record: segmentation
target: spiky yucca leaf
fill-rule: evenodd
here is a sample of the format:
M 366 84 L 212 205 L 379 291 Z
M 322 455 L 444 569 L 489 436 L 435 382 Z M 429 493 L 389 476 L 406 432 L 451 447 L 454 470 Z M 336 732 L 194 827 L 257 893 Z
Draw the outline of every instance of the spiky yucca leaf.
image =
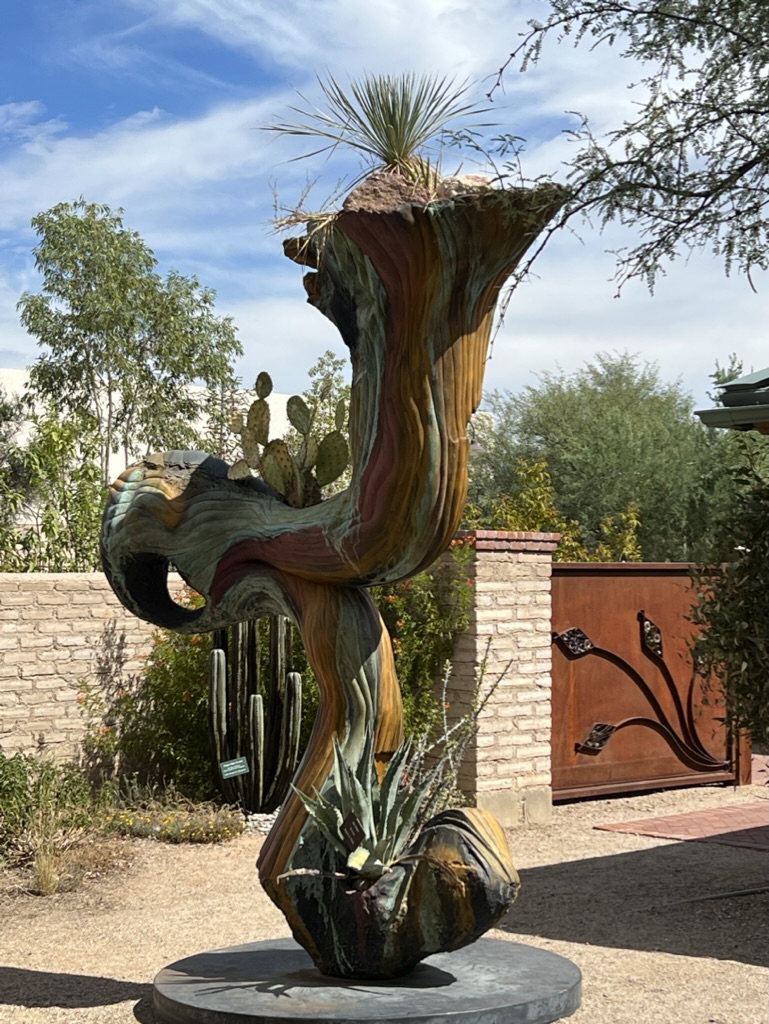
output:
M 334 740 L 334 767 L 333 778 L 339 798 L 342 817 L 344 822 L 351 814 L 356 817 L 365 834 L 367 843 L 375 842 L 376 838 L 373 821 L 371 787 L 371 772 L 363 770 L 361 780 L 357 777 L 353 767 L 345 760 L 338 742 Z
M 399 793 L 405 768 L 411 755 L 412 747 L 410 742 L 406 742 L 393 754 L 388 764 L 387 769 L 378 790 L 378 797 L 375 814 L 378 830 L 382 835 L 391 834 L 395 828 Z
M 465 100 L 470 86 L 467 81 L 457 86 L 451 78 L 411 73 L 396 76 L 380 75 L 351 80 L 347 92 L 332 75 L 325 81 L 318 79 L 326 104 L 326 109 L 291 107 L 304 120 L 266 125 L 265 129 L 279 134 L 315 138 L 325 141 L 325 145 L 302 157 L 313 156 L 342 144 L 347 145 L 369 157 L 375 165 L 409 174 L 424 172 L 425 162 L 420 153 L 452 120 L 470 118 L 484 110 Z

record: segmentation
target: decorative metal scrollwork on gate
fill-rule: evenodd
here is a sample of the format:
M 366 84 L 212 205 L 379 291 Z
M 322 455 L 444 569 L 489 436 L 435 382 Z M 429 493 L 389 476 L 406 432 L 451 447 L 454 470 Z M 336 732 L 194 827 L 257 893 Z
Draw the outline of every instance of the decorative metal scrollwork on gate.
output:
M 615 723 L 595 723 L 583 741 L 575 744 L 577 753 L 599 755 L 609 740 L 617 731 L 631 725 L 640 725 L 651 729 L 664 737 L 682 763 L 697 771 L 707 772 L 728 770 L 729 762 L 717 759 L 707 751 L 697 733 L 693 708 L 695 677 L 694 672 L 687 688 L 685 707 L 669 668 L 665 662 L 662 633 L 660 628 L 641 609 L 636 616 L 640 626 L 640 642 L 642 651 L 655 662 L 672 697 L 674 716 L 667 715 L 649 684 L 637 670 L 618 654 L 596 645 L 581 628 L 575 626 L 559 633 L 553 633 L 553 640 L 571 660 L 589 655 L 607 660 L 622 670 L 636 685 L 651 709 L 654 717 L 638 716 L 629 717 Z
M 560 634 L 553 634 L 553 640 L 557 640 L 574 656 L 580 656 L 589 652 L 593 649 L 594 645 L 588 636 L 580 628 L 574 627 Z
M 616 730 L 615 726 L 604 723 L 596 723 L 581 744 L 576 744 L 575 747 L 578 752 L 585 753 L 599 753 L 604 747 Z

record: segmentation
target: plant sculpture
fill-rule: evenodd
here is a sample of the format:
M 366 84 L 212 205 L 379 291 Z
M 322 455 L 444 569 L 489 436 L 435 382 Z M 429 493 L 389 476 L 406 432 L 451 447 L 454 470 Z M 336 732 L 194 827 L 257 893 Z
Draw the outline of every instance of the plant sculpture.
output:
M 304 281 L 309 302 L 336 325 L 352 356 L 350 420 L 351 486 L 318 504 L 297 508 L 256 477 L 229 478 L 226 463 L 194 453 L 166 453 L 148 457 L 125 471 L 112 488 L 102 535 L 105 571 L 121 601 L 143 618 L 183 632 L 211 630 L 265 614 L 284 614 L 297 624 L 321 692 L 318 716 L 294 786 L 258 858 L 259 877 L 268 895 L 283 911 L 295 937 L 328 975 L 389 978 L 406 972 L 424 957 L 471 943 L 502 916 L 514 899 L 518 882 L 501 827 L 491 815 L 475 808 L 442 812 L 402 846 L 407 826 L 395 820 L 412 812 L 396 778 L 402 740 L 402 712 L 390 641 L 367 587 L 408 577 L 430 565 L 448 548 L 461 519 L 467 492 L 468 422 L 479 401 L 494 311 L 498 293 L 538 234 L 566 199 L 565 190 L 556 185 L 510 190 L 471 185 L 446 197 L 415 198 L 413 181 L 396 169 L 369 175 L 348 197 L 341 212 L 283 246 L 287 255 L 308 268 Z M 178 607 L 168 595 L 166 576 L 170 562 L 206 600 L 197 611 Z M 367 820 L 369 802 L 393 800 L 398 809 L 375 828 Z M 342 819 L 332 841 L 323 813 L 336 790 Z M 357 791 L 355 777 L 366 798 L 353 805 L 342 791 Z

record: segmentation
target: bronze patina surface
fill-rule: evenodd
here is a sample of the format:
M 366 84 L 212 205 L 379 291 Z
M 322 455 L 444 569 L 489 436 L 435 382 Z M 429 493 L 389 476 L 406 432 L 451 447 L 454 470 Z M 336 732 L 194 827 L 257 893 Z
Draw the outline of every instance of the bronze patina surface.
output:
M 210 630 L 267 614 L 283 614 L 297 623 L 321 692 L 321 704 L 309 745 L 293 784 L 309 796 L 329 788 L 335 740 L 345 761 L 357 765 L 373 736 L 373 758 L 382 770 L 402 741 L 402 710 L 390 639 L 366 586 L 403 579 L 432 564 L 448 547 L 458 527 L 467 495 L 468 423 L 480 400 L 492 322 L 499 291 L 545 224 L 565 201 L 564 189 L 549 184 L 532 190 L 482 190 L 448 200 L 407 204 L 384 211 L 345 208 L 320 232 L 286 244 L 289 257 L 310 268 L 304 282 L 309 301 L 336 325 L 350 351 L 353 378 L 349 421 L 353 479 L 347 490 L 308 508 L 292 508 L 255 478 L 229 480 L 225 463 L 194 453 L 163 453 L 127 469 L 113 486 L 105 515 L 102 544 L 105 570 L 117 595 L 136 615 L 183 633 Z M 426 956 L 472 942 L 502 916 L 516 895 L 518 881 L 502 830 L 489 814 L 475 810 L 451 811 L 429 824 L 403 858 L 378 879 L 322 877 L 339 869 L 318 859 L 317 827 L 294 793 L 286 801 L 259 858 L 259 876 L 268 895 L 283 911 L 294 935 L 326 974 L 390 977 L 405 973 Z M 195 612 L 178 607 L 168 595 L 165 576 L 170 563 L 205 600 Z

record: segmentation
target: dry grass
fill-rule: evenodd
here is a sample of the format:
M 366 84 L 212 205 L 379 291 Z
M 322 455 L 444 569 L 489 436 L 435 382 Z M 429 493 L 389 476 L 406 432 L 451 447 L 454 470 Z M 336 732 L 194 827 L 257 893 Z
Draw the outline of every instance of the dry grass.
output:
M 85 837 L 79 842 L 63 850 L 41 847 L 36 851 L 31 860 L 11 866 L 6 864 L 0 872 L 0 896 L 11 895 L 53 896 L 59 893 L 70 893 L 78 891 L 84 884 L 100 881 L 126 868 L 133 858 L 135 850 L 120 838 L 95 833 Z

